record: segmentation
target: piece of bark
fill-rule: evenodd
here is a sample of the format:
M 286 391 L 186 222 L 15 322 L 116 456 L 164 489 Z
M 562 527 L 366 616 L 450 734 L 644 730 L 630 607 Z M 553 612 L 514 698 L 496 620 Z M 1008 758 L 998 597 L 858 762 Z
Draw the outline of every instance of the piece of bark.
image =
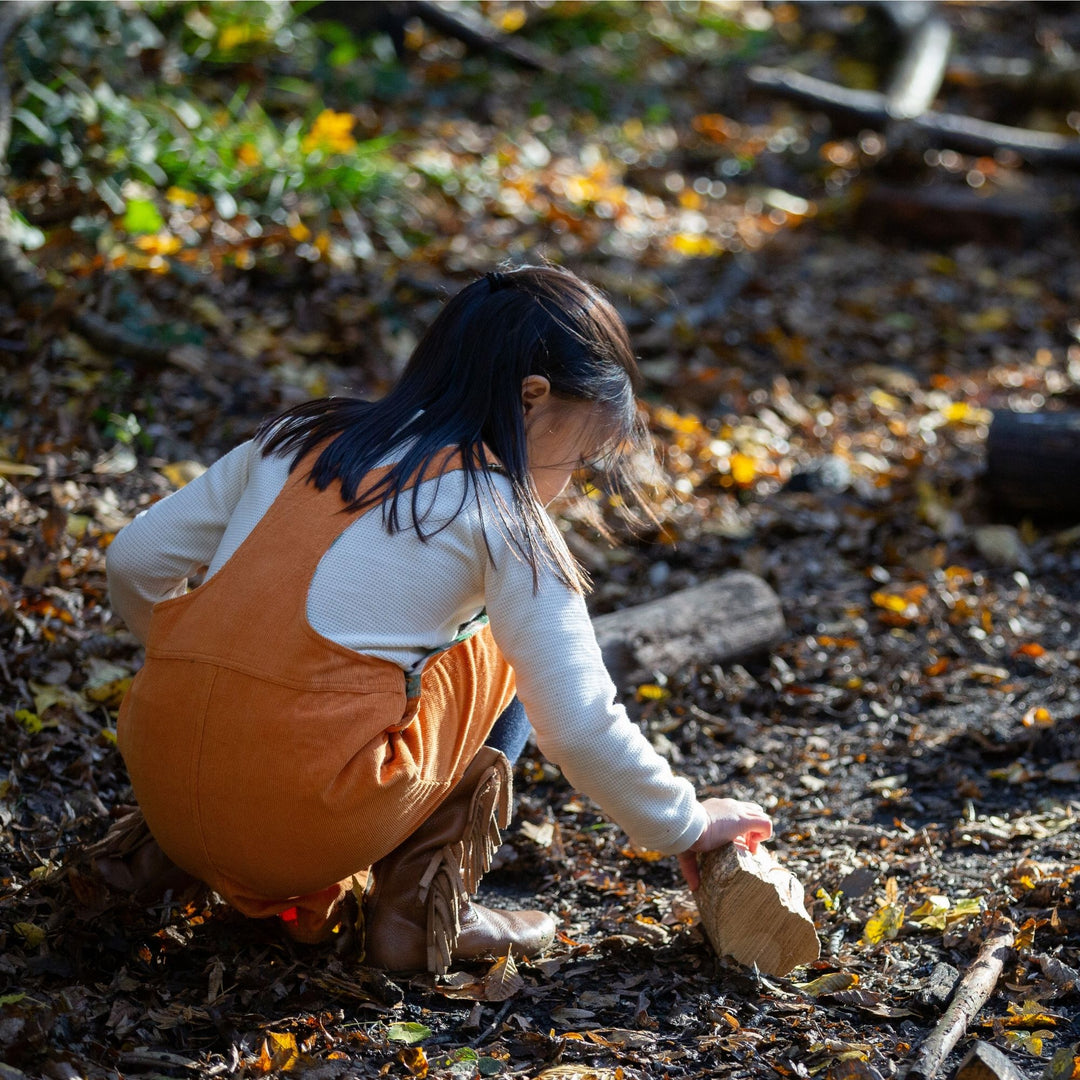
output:
M 970 1050 L 959 1067 L 954 1080 L 1027 1080 L 1026 1075 L 1002 1052 L 987 1042 L 977 1041 Z
M 1018 413 L 1008 410 L 999 410 L 994 413 L 988 434 L 985 485 L 992 499 L 1004 508 L 1067 517 L 1080 516 L 1080 488 L 1074 483 L 1080 468 L 1080 411 Z
M 1014 946 L 1016 929 L 1011 920 L 1000 916 L 991 928 L 974 962 L 961 979 L 951 1002 L 930 1034 L 922 1044 L 907 1075 L 907 1080 L 931 1080 L 937 1074 L 945 1060 L 994 990 L 1006 959 Z
M 701 884 L 694 896 L 701 915 L 701 922 L 709 941 L 719 955 L 728 955 L 746 966 L 755 966 L 766 975 L 783 976 L 796 967 L 816 960 L 821 951 L 814 923 L 804 908 L 804 889 L 794 875 L 780 866 L 773 855 L 760 845 L 754 854 L 740 846 L 730 844 L 703 854 L 699 859 Z
M 958 969 L 945 962 L 938 962 L 934 966 L 927 982 L 918 992 L 917 999 L 920 1004 L 927 1008 L 936 1010 L 944 1007 L 954 991 L 960 977 Z
M 607 668 L 617 682 L 642 675 L 679 669 L 691 664 L 716 664 L 771 647 L 784 637 L 785 626 L 779 598 L 763 580 L 745 571 L 734 571 L 702 584 L 681 590 L 660 599 L 599 616 L 592 620 Z

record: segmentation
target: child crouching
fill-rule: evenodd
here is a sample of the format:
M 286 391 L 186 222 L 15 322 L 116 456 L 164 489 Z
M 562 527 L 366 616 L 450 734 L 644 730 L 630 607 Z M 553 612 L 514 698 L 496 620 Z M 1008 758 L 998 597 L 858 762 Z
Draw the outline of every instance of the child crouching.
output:
M 723 798 L 698 801 L 688 780 L 676 777 L 616 701 L 584 604 L 586 582 L 545 509 L 585 463 L 619 477 L 627 454 L 646 445 L 634 397 L 637 371 L 626 329 L 606 298 L 573 274 L 551 267 L 528 267 L 479 278 L 449 301 L 417 347 L 397 385 L 379 402 L 339 398 L 310 402 L 278 416 L 191 483 L 137 517 L 108 549 L 108 575 L 113 606 L 146 647 L 146 659 L 121 710 L 117 738 L 147 825 L 166 856 L 248 916 L 287 915 L 286 927 L 300 940 L 316 941 L 330 930 L 358 877 L 366 879 L 366 962 L 389 969 L 445 971 L 453 959 L 543 951 L 556 931 L 548 914 L 489 910 L 471 899 L 510 813 L 510 768 L 532 726 L 540 751 L 642 846 L 678 856 L 691 888 L 697 887 L 696 853 L 738 838 L 752 847 L 771 834 L 770 821 L 758 805 Z M 188 577 L 207 565 L 205 583 L 188 592 Z

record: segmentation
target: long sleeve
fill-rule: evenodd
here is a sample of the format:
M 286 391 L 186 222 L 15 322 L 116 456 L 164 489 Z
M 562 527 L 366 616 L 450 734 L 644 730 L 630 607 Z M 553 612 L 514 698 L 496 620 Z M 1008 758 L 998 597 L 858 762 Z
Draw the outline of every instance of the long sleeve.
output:
M 604 665 L 584 600 L 548 573 L 541 573 L 539 590 L 534 596 L 531 569 L 504 547 L 486 573 L 485 598 L 494 637 L 515 671 L 519 696 L 534 727 L 538 745 L 545 758 L 558 765 L 573 786 L 593 799 L 639 846 L 672 855 L 687 850 L 703 831 L 707 820 L 689 781 L 674 775 L 668 762 L 660 756 L 615 699 L 616 689 Z
M 156 603 L 184 593 L 190 576 L 210 563 L 247 484 L 254 444 L 249 442 L 236 447 L 192 482 L 145 510 L 117 534 L 107 550 L 106 566 L 110 599 L 113 609 L 143 644 L 149 632 L 151 609 Z

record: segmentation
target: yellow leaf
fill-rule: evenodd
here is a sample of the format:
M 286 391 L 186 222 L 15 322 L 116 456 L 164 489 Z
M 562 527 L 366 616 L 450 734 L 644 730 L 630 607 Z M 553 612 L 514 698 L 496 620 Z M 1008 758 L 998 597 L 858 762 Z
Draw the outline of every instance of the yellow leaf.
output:
M 1024 727 L 1048 728 L 1053 726 L 1054 722 L 1053 718 L 1049 711 L 1043 706 L 1032 706 L 1024 715 L 1022 719 L 1022 723 Z
M 279 1033 L 271 1031 L 267 1033 L 264 1048 L 270 1059 L 272 1070 L 291 1071 L 301 1059 L 295 1035 L 291 1033 Z
M 35 713 L 26 709 L 17 709 L 14 714 L 14 718 L 29 734 L 37 734 L 43 729 L 44 725 L 39 716 Z
M 206 467 L 197 461 L 184 460 L 163 465 L 159 471 L 177 488 L 183 487 L 206 471 Z
M 1053 1014 L 1046 1012 L 1039 1002 L 1032 1000 L 1027 1000 L 1019 1005 L 1010 1001 L 1007 1006 L 1007 1011 L 1010 1015 L 1005 1020 L 1006 1025 L 1013 1027 L 1032 1027 L 1036 1025 L 1043 1025 L 1056 1026 L 1058 1017 Z
M 902 406 L 902 402 L 894 396 L 879 388 L 876 388 L 870 391 L 869 398 L 872 404 L 884 411 L 899 411 Z
M 14 924 L 13 928 L 18 935 L 24 940 L 29 947 L 35 948 L 43 944 L 46 938 L 46 934 L 43 929 L 30 922 L 19 922 Z
M 909 913 L 908 917 L 909 921 L 923 929 L 945 929 L 947 913 L 950 907 L 948 897 L 940 895 L 929 896 L 918 908 Z
M 176 186 L 172 186 L 166 190 L 165 198 L 170 202 L 188 207 L 192 207 L 196 205 L 198 201 L 198 195 L 191 191 Z
M 356 118 L 349 114 L 336 112 L 330 109 L 325 109 L 317 116 L 310 131 L 303 139 L 301 145 L 302 151 L 307 154 L 315 150 L 320 150 L 327 153 L 347 153 L 356 147 L 357 143 L 351 134 Z
M 707 257 L 716 255 L 723 251 L 722 245 L 712 238 L 703 234 L 681 232 L 672 236 L 669 242 L 672 249 L 681 254 L 690 257 Z
M 1039 1030 L 1030 1032 L 1021 1030 L 1009 1030 L 1004 1033 L 1006 1041 L 1010 1044 L 1039 1057 L 1043 1055 L 1044 1041 L 1055 1037 L 1054 1032 L 1047 1030 Z
M 513 7 L 505 9 L 498 21 L 499 28 L 503 33 L 510 34 L 514 33 L 522 28 L 526 21 L 526 13 L 524 8 L 518 7 Z
M 905 910 L 903 906 L 890 903 L 880 908 L 877 913 L 868 920 L 864 928 L 863 935 L 864 939 L 871 944 L 877 944 L 883 940 L 891 940 L 896 938 L 904 921 Z
M 312 235 L 311 230 L 301 221 L 297 221 L 289 227 L 289 232 L 291 237 L 298 242 L 304 242 L 310 239 Z
M 670 691 L 656 684 L 643 684 L 637 687 L 636 696 L 639 701 L 663 701 L 670 697 Z
M 112 707 L 118 707 L 134 679 L 130 670 L 100 658 L 91 658 L 88 662 L 89 670 L 87 680 L 83 687 L 83 693 L 92 701 Z
M 860 979 L 857 975 L 845 972 L 834 972 L 819 977 L 806 983 L 795 983 L 797 987 L 812 997 L 840 992 L 849 989 L 858 983 Z
M 137 237 L 134 242 L 136 247 L 147 254 L 156 255 L 171 255 L 181 250 L 184 243 L 177 237 L 165 231 L 154 234 L 144 234 Z
M 398 1061 L 402 1063 L 412 1075 L 421 1078 L 426 1077 L 428 1072 L 428 1062 L 423 1048 L 419 1046 L 409 1046 L 400 1050 L 396 1056 Z
M 904 596 L 882 591 L 875 591 L 871 596 L 871 601 L 878 607 L 896 614 L 908 615 L 917 610 Z
M 947 926 L 952 924 L 980 914 L 983 907 L 982 901 L 978 897 L 960 899 L 949 909 L 946 919 Z
M 747 486 L 752 483 L 757 474 L 757 465 L 755 459 L 739 452 L 734 452 L 730 458 L 730 470 L 732 478 L 738 486 Z

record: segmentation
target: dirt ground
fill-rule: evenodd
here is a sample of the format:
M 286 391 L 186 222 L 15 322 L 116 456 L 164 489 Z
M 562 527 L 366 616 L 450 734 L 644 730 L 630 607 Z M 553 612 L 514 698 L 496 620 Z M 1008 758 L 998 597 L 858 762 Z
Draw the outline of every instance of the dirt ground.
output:
M 351 933 L 326 948 L 293 945 L 271 924 L 243 920 L 210 895 L 138 904 L 69 869 L 131 795 L 114 739 L 116 707 L 141 659 L 136 642 L 109 613 L 103 562 L 110 537 L 139 510 L 250 433 L 263 416 L 314 392 L 378 392 L 440 301 L 497 251 L 497 227 L 478 222 L 473 261 L 383 261 L 350 277 L 294 266 L 279 276 L 227 275 L 204 292 L 241 337 L 261 318 L 271 344 L 252 355 L 220 331 L 197 362 L 155 365 L 100 356 L 59 324 L 31 336 L 25 309 L 0 297 L 0 339 L 33 343 L 6 356 L 0 496 L 0 719 L 0 1077 L 268 1076 L 603 1077 L 888 1078 L 903 1075 L 993 926 L 1007 918 L 1018 930 L 999 982 L 942 1070 L 949 1076 L 976 1039 L 1000 1049 L 1023 1077 L 1068 1080 L 1080 1077 L 1080 548 L 1075 519 L 1020 514 L 991 500 L 984 473 L 993 409 L 1066 411 L 1080 401 L 1080 257 L 1071 177 L 1016 168 L 997 184 L 1065 202 L 1051 219 L 998 232 L 980 216 L 944 237 L 857 212 L 858 199 L 830 203 L 827 177 L 780 159 L 759 167 L 819 203 L 820 212 L 736 252 L 666 264 L 585 249 L 564 260 L 611 292 L 630 325 L 647 380 L 644 401 L 670 488 L 661 528 L 608 549 L 570 505 L 559 518 L 594 579 L 596 613 L 642 602 L 738 568 L 760 575 L 781 597 L 788 633 L 775 649 L 725 663 L 695 662 L 619 688 L 634 718 L 700 792 L 758 799 L 775 818 L 775 855 L 801 879 L 822 946 L 819 961 L 777 979 L 713 955 L 673 861 L 639 851 L 532 750 L 518 763 L 515 819 L 480 897 L 493 905 L 541 905 L 558 919 L 559 939 L 542 959 L 496 970 L 468 965 L 437 985 L 431 977 L 391 978 L 360 966 Z M 197 290 L 154 276 L 138 286 L 158 310 L 184 317 Z M 816 131 L 805 117 L 756 104 L 768 131 L 787 125 L 858 155 L 857 139 Z M 329 328 L 349 346 L 305 352 L 303 337 Z M 671 168 L 691 169 L 702 148 L 688 137 Z M 950 187 L 959 173 L 931 169 L 929 187 Z M 126 415 L 140 418 L 138 437 L 121 438 Z

